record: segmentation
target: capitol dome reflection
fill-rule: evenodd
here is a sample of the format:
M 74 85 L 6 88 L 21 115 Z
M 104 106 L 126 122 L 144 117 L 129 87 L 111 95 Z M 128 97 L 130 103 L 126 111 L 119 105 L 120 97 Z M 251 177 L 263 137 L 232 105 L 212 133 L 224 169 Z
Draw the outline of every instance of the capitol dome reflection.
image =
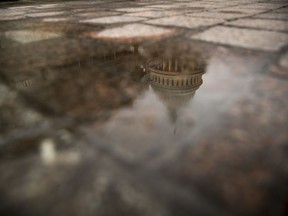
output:
M 200 59 L 196 59 L 196 60 L 189 63 L 184 63 L 180 61 L 176 58 L 170 59 L 160 59 L 148 61 L 146 67 L 147 77 L 149 81 L 150 86 L 161 101 L 168 109 L 170 121 L 175 124 L 177 120 L 178 112 L 184 107 L 188 105 L 191 100 L 194 96 L 196 91 L 203 83 L 202 76 L 205 72 L 206 67 L 205 62 Z

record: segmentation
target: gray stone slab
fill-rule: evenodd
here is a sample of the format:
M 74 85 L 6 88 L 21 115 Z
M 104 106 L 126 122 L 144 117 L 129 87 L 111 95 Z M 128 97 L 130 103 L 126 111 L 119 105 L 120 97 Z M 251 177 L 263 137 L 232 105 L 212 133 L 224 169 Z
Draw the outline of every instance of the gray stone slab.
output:
M 48 12 L 32 13 L 28 14 L 25 16 L 34 18 L 41 17 L 52 16 L 61 15 L 65 13 L 60 11 L 56 11 L 54 12 Z
M 147 11 L 151 10 L 151 8 L 147 8 L 143 7 L 145 8 L 141 7 L 136 7 L 138 8 L 122 8 L 116 9 L 116 11 L 123 12 L 140 12 Z
M 133 22 L 145 20 L 145 18 L 141 17 L 122 16 L 121 16 L 108 16 L 110 17 L 105 17 L 90 19 L 83 20 L 79 22 L 86 23 L 94 23 L 107 24 L 118 23 Z
M 93 12 L 87 12 L 75 14 L 76 17 L 90 18 L 94 18 L 108 16 L 113 16 L 121 14 L 119 12 L 105 11 L 95 11 Z
M 282 47 L 288 44 L 288 34 L 276 32 L 265 31 L 261 31 L 249 29 L 244 29 L 229 27 L 225 27 L 219 26 L 210 29 L 198 34 L 192 36 L 191 38 L 209 42 L 217 43 L 227 45 L 235 46 L 252 49 L 256 49 L 270 51 L 277 51 Z
M 42 21 L 47 22 L 64 22 L 74 20 L 69 17 L 58 17 L 56 18 L 52 17 L 48 17 L 50 18 L 46 18 L 42 19 Z
M 157 19 L 146 21 L 146 23 L 160 25 L 169 26 L 173 26 L 189 28 L 197 28 L 199 27 L 210 26 L 222 23 L 224 21 L 220 19 L 200 18 L 196 17 L 178 16 L 172 16 L 174 17 L 169 17 Z
M 47 9 L 48 7 L 49 9 L 52 8 L 57 8 L 62 6 L 62 4 L 45 4 L 41 5 L 39 5 L 35 8 Z
M 237 7 L 234 7 L 230 8 L 225 8 L 215 9 L 215 11 L 225 12 L 230 13 L 236 13 L 251 14 L 257 14 L 265 12 L 267 10 L 255 9 L 245 9 Z
M 261 3 L 257 3 L 255 4 L 250 4 L 239 6 L 239 8 L 246 9 L 259 9 L 263 10 L 261 9 L 266 10 L 277 9 L 282 7 L 282 5 L 276 4 L 269 4 Z
M 62 36 L 62 33 L 43 31 L 24 30 L 19 30 L 17 31 L 8 31 L 4 33 L 4 35 L 5 37 L 18 42 L 22 44 L 24 44 L 41 41 L 49 39 L 57 38 Z
M 178 15 L 184 12 L 180 11 L 144 11 L 142 12 L 130 13 L 126 15 L 129 16 L 144 17 L 153 18 L 164 17 L 169 16 Z
M 152 26 L 143 24 L 129 24 L 124 26 L 103 30 L 105 31 L 99 32 L 91 32 L 86 35 L 93 38 L 111 39 L 122 40 L 139 40 L 147 38 L 150 39 L 162 37 L 173 34 L 174 30 L 157 27 Z
M 288 21 L 271 20 L 257 19 L 239 19 L 241 20 L 232 21 L 225 24 L 236 26 L 245 27 L 264 29 L 267 30 L 269 30 L 288 31 Z
M 288 13 L 288 8 L 286 7 L 284 8 L 278 9 L 273 11 L 273 12 L 278 13 Z
M 272 12 L 274 13 L 269 13 L 261 14 L 254 17 L 257 18 L 270 19 L 283 20 L 288 20 L 288 14 L 282 13 L 276 13 Z
M 194 13 L 187 14 L 188 16 L 197 17 L 215 18 L 222 19 L 227 19 L 225 20 L 231 19 L 244 17 L 249 15 L 245 14 L 231 13 L 215 12 L 207 11 L 208 12 L 204 11 L 206 12 Z
M 153 8 L 166 9 L 173 9 L 179 7 L 180 7 L 180 6 L 176 4 L 168 5 L 162 4 L 164 5 L 150 5 L 145 7 L 149 8 Z

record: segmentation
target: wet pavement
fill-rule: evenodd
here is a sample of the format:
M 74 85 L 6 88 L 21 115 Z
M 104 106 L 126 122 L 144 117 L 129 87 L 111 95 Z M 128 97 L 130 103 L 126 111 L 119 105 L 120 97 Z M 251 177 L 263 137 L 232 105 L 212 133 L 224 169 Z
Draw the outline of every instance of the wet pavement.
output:
M 288 41 L 288 3 L 284 1 L 244 0 L 222 1 L 215 0 L 207 1 L 96 1 L 56 1 L 50 2 L 24 1 L 0 4 L 0 215 L 60 215 L 135 216 L 252 215 L 283 216 L 288 214 Z

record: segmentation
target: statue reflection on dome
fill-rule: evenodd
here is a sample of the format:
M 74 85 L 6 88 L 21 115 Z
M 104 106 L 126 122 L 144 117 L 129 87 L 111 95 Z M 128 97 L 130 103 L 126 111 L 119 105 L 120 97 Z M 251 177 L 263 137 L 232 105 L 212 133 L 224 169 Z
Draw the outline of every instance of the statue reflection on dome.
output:
M 196 91 L 203 83 L 202 76 L 205 72 L 206 65 L 201 59 L 196 61 L 188 62 L 182 62 L 176 58 L 172 58 L 168 59 L 164 58 L 159 58 L 159 59 L 148 61 L 145 70 L 146 74 L 145 78 L 150 85 L 154 92 L 158 97 L 163 104 L 167 107 L 171 123 L 176 127 L 176 123 L 180 110 L 189 104 L 191 100 L 194 96 Z M 174 133 L 177 132 L 175 128 Z

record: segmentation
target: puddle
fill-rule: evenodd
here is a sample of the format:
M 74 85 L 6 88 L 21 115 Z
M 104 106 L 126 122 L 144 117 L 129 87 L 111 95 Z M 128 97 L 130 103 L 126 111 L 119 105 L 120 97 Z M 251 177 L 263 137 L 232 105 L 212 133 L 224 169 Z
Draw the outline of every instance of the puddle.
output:
M 222 125 L 221 117 L 226 110 L 240 98 L 245 97 L 249 97 L 254 76 L 246 76 L 246 66 L 243 67 L 242 63 L 237 56 L 230 56 L 226 53 L 219 50 L 216 55 L 212 54 L 208 56 L 190 47 L 191 52 L 184 52 L 172 45 L 163 44 L 155 48 L 155 45 L 145 47 L 139 47 L 139 54 L 145 57 L 146 66 L 139 66 L 144 70 L 137 75 L 139 84 L 141 82 L 144 88 L 128 107 L 121 107 L 119 110 L 111 112 L 111 117 L 106 122 L 99 124 L 95 122 L 83 129 L 91 142 L 100 145 L 113 146 L 113 150 L 132 160 L 150 158 L 152 154 L 157 160 L 168 155 L 174 154 L 185 145 L 193 143 L 197 140 L 199 136 L 206 136 L 206 129 L 216 124 Z M 257 67 L 261 66 L 251 62 L 247 59 L 246 65 L 249 67 Z M 229 62 L 234 61 L 233 64 L 225 64 L 228 58 Z M 235 71 L 235 67 L 239 67 Z
M 29 98 L 45 106 L 60 118 L 65 117 L 75 119 L 83 132 L 93 144 L 108 147 L 130 159 L 136 159 L 148 157 L 153 153 L 159 159 L 169 151 L 176 152 L 188 143 L 192 143 L 205 134 L 206 129 L 214 125 L 222 125 L 221 117 L 226 110 L 238 100 L 244 97 L 250 97 L 252 84 L 258 72 L 262 70 L 266 63 L 262 57 L 250 58 L 246 55 L 222 48 L 213 50 L 183 41 L 173 40 L 168 41 L 138 44 L 104 44 L 101 50 L 88 58 L 80 59 L 73 63 L 54 67 L 44 67 L 37 70 L 25 71 L 14 71 L 10 74 L 6 74 L 11 86 L 22 92 Z

